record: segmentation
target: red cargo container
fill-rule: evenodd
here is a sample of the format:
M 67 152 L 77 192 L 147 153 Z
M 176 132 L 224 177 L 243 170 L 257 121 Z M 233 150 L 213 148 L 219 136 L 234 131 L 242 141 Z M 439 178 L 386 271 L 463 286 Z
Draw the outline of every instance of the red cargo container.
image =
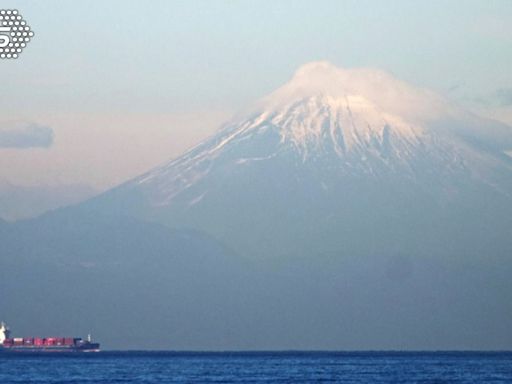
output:
M 43 345 L 43 339 L 41 338 L 34 338 L 34 345 L 40 346 Z
M 13 339 L 8 338 L 4 340 L 3 345 L 8 346 L 12 346 L 13 344 Z
M 73 338 L 65 338 L 64 341 L 64 345 L 73 345 L 74 343 Z

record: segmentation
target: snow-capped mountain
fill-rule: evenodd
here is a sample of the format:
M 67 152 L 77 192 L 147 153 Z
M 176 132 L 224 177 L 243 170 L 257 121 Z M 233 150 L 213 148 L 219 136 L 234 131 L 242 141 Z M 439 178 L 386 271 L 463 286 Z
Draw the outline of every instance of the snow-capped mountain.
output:
M 506 151 L 512 148 L 512 129 L 495 122 L 481 119 L 457 108 L 442 98 L 429 91 L 415 88 L 379 70 L 361 69 L 349 70 L 338 68 L 326 62 L 315 62 L 302 66 L 289 82 L 257 103 L 251 111 L 227 124 L 215 135 L 181 156 L 120 187 L 125 191 L 137 190 L 144 195 L 149 206 L 160 207 L 184 203 L 178 197 L 190 194 L 188 205 L 195 205 L 208 196 L 209 191 L 207 179 L 251 172 L 250 168 L 267 168 L 272 174 L 283 161 L 290 167 L 288 174 L 318 167 L 316 177 L 330 169 L 335 180 L 319 180 L 319 185 L 327 186 L 345 176 L 383 178 L 394 175 L 416 180 L 431 176 L 451 183 L 450 176 L 477 178 L 507 194 L 511 192 L 509 188 L 511 163 Z
M 432 93 L 407 84 L 382 71 L 367 69 L 342 69 L 323 62 L 302 66 L 289 82 L 222 127 L 218 133 L 181 156 L 87 202 L 47 214 L 38 219 L 14 225 L 0 224 L 2 290 L 16 293 L 2 296 L 0 305 L 18 319 L 35 318 L 43 309 L 54 325 L 85 327 L 81 313 L 95 314 L 104 341 L 131 340 L 149 348 L 196 349 L 485 349 L 511 349 L 510 318 L 512 303 L 512 159 L 507 153 L 512 147 L 512 128 L 472 115 Z M 45 307 L 40 309 L 41 292 L 45 293 Z M 62 306 L 73 316 L 62 318 Z
M 290 81 L 258 102 L 247 112 L 234 118 L 214 135 L 179 157 L 130 181 L 86 204 L 87 209 L 112 211 L 164 224 L 172 228 L 191 228 L 205 232 L 225 243 L 239 253 L 253 257 L 338 252 L 339 239 L 349 236 L 360 241 L 352 251 L 365 254 L 379 248 L 382 252 L 408 252 L 414 250 L 421 233 L 428 234 L 426 247 L 441 247 L 440 238 L 452 241 L 463 211 L 469 221 L 463 225 L 481 225 L 486 217 L 496 221 L 493 211 L 505 212 L 503 205 L 511 206 L 512 182 L 512 160 L 506 153 L 512 146 L 512 128 L 472 115 L 432 92 L 411 86 L 382 71 L 369 69 L 342 69 L 325 62 L 307 64 L 298 69 Z M 468 228 L 463 235 L 474 240 L 485 235 L 487 229 L 476 235 Z M 488 227 L 499 226 L 505 232 L 504 224 L 488 223 Z M 370 241 L 362 240 L 372 232 L 376 237 Z M 403 237 L 403 244 L 396 244 L 397 237 Z M 459 240 L 455 246 L 470 244 Z M 480 224 L 470 221 L 473 214 Z

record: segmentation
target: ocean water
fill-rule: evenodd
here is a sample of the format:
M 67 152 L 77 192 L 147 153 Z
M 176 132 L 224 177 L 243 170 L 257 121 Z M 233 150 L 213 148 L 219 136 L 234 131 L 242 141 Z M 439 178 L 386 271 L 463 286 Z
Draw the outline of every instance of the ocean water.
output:
M 481 353 L 477 352 L 442 352 L 436 353 L 406 352 L 281 352 L 227 353 L 141 352 L 104 352 L 96 354 L 66 355 L 0 355 L 0 383 L 196 383 L 432 383 L 512 383 L 512 352 Z

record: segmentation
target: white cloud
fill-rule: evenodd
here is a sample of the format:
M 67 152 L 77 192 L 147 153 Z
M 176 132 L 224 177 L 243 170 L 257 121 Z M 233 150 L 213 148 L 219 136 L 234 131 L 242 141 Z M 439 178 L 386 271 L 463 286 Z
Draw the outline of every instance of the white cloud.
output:
M 363 98 L 383 111 L 406 119 L 412 122 L 419 123 L 437 118 L 449 114 L 451 110 L 447 102 L 440 96 L 428 90 L 412 86 L 382 70 L 369 68 L 357 68 L 351 69 L 339 68 L 328 62 L 322 61 L 305 64 L 300 67 L 289 82 L 262 100 L 263 105 L 277 106 L 295 99 L 299 99 L 304 96 L 320 94 L 343 98 L 350 97 Z
M 8 122 L 0 123 L 0 148 L 14 148 L 18 149 L 39 148 L 47 148 L 53 145 L 54 133 L 52 128 L 35 123 L 19 122 L 10 123 Z

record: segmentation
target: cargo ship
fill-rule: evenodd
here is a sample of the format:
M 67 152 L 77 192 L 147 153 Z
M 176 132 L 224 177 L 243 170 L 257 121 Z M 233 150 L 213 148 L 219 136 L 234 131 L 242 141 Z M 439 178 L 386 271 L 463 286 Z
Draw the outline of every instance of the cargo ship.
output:
M 34 353 L 45 352 L 100 352 L 100 344 L 91 340 L 91 336 L 89 334 L 87 338 L 88 339 L 67 337 L 36 337 L 10 338 L 10 330 L 5 323 L 1 322 L 0 325 L 0 353 L 9 352 L 30 352 Z

